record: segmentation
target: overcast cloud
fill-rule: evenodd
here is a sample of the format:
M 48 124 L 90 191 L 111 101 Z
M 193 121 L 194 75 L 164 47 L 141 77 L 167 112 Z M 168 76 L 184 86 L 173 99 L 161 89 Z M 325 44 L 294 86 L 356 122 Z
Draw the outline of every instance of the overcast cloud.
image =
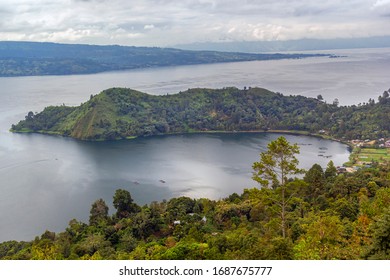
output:
M 197 42 L 276 40 L 285 40 L 307 38 L 346 38 L 390 35 L 390 0 L 324 0 L 318 1 L 276 0 L 183 0 L 179 1 L 155 0 L 0 0 L 0 40 L 49 41 L 53 42 L 161 46 Z

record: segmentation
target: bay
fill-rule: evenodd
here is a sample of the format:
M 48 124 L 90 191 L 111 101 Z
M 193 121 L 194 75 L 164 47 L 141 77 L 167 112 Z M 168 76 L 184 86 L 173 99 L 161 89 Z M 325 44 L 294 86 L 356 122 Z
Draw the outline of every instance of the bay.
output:
M 13 141 L 9 148 L 13 150 L 2 157 L 0 163 L 1 185 L 0 205 L 2 210 L 0 214 L 1 228 L 1 240 L 20 239 L 28 240 L 48 229 L 54 231 L 63 230 L 69 220 L 76 218 L 87 222 L 91 203 L 101 197 L 112 206 L 112 197 L 116 189 L 121 188 L 129 190 L 136 202 L 141 205 L 147 203 L 184 195 L 195 198 L 204 197 L 215 199 L 223 198 L 235 192 L 241 194 L 244 188 L 260 187 L 251 178 L 252 174 L 251 164 L 258 159 L 259 153 L 265 149 L 268 142 L 277 138 L 279 134 L 251 133 L 239 134 L 201 134 L 151 137 L 125 141 L 99 142 L 83 142 L 65 138 L 40 135 L 13 134 Z M 300 144 L 302 152 L 299 156 L 302 168 L 310 168 L 315 162 L 325 166 L 330 159 L 339 164 L 347 160 L 349 153 L 346 146 L 337 142 L 324 140 L 312 137 L 285 135 L 289 142 Z M 326 148 L 328 158 L 318 157 L 320 149 Z
M 376 97 L 389 87 L 389 49 L 349 50 L 339 51 L 339 55 L 348 55 L 340 58 L 314 58 L 299 60 L 266 61 L 170 67 L 88 75 L 0 78 L 0 241 L 11 240 L 30 240 L 46 230 L 63 231 L 69 220 L 75 217 L 87 223 L 90 206 L 97 198 L 103 198 L 112 207 L 112 197 L 116 188 L 125 188 L 131 192 L 136 202 L 141 205 L 153 201 L 184 195 L 194 197 L 223 198 L 234 192 L 241 193 L 243 189 L 257 186 L 251 179 L 251 166 L 268 142 L 277 138 L 277 134 L 246 133 L 240 134 L 197 134 L 140 138 L 135 140 L 97 143 L 76 141 L 72 139 L 33 134 L 29 135 L 15 134 L 7 132 L 11 125 L 24 117 L 28 111 L 40 111 L 48 105 L 77 105 L 104 89 L 111 87 L 128 87 L 154 94 L 174 93 L 195 87 L 207 87 L 216 88 L 230 86 L 258 86 L 288 94 L 298 94 L 316 97 L 319 93 L 330 102 L 337 97 L 342 105 L 363 102 Z M 346 146 L 337 142 L 323 140 L 311 137 L 286 135 L 288 140 L 301 146 L 300 162 L 303 168 L 309 168 L 314 162 L 325 166 L 331 158 L 338 166 L 347 160 L 349 153 Z M 319 148 L 326 148 L 328 158 L 318 156 Z

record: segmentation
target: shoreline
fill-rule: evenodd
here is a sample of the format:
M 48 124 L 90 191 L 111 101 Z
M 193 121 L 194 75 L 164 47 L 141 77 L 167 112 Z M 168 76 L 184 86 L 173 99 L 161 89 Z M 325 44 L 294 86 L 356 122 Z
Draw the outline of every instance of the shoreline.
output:
M 347 141 L 341 140 L 328 135 L 313 133 L 307 131 L 278 129 L 260 130 L 237 130 L 233 131 L 223 130 L 210 130 L 206 131 L 198 130 L 184 132 L 180 132 L 166 133 L 150 135 L 128 136 L 124 138 L 106 139 L 87 139 L 77 138 L 70 136 L 64 135 L 59 132 L 49 131 L 36 131 L 28 130 L 20 131 L 9 129 L 9 132 L 13 133 L 30 134 L 38 134 L 52 136 L 59 136 L 73 139 L 78 141 L 97 142 L 111 141 L 126 140 L 132 140 L 138 138 L 143 138 L 158 136 L 174 135 L 197 134 L 229 134 L 252 133 L 270 133 L 285 134 L 307 136 L 315 137 L 323 139 L 328 140 L 339 142 L 353 148 L 353 145 Z
M 307 136 L 314 137 L 326 140 L 335 141 L 346 145 L 350 154 L 349 157 L 349 161 L 343 163 L 343 166 L 351 162 L 351 157 L 355 148 L 350 142 L 338 139 L 328 135 L 308 132 L 308 131 L 278 129 L 260 130 L 253 130 L 231 131 L 216 130 L 212 131 L 193 131 L 183 132 L 167 133 L 151 135 L 143 136 L 127 136 L 126 138 L 108 139 L 83 139 L 75 138 L 71 136 L 67 136 L 62 134 L 58 132 L 30 131 L 15 131 L 11 129 L 9 131 L 13 133 L 31 134 L 35 134 L 35 133 L 43 135 L 52 136 L 63 137 L 72 139 L 76 141 L 89 142 L 94 142 L 117 141 L 126 141 L 133 140 L 139 138 L 145 138 L 158 136 L 162 136 L 194 134 L 230 134 L 253 133 L 267 133 L 284 134 L 300 136 Z
M 285 134 L 301 136 L 309 136 L 338 142 L 346 145 L 352 149 L 353 145 L 347 141 L 341 140 L 328 135 L 321 134 L 308 132 L 308 131 L 293 130 L 275 129 L 271 129 L 267 130 L 257 130 L 223 131 L 196 131 L 176 133 L 171 133 L 159 134 L 147 136 L 133 136 L 131 139 L 142 137 L 173 135 L 195 134 L 199 133 L 200 134 L 211 134 L 215 133 L 228 134 L 251 133 L 268 133 Z

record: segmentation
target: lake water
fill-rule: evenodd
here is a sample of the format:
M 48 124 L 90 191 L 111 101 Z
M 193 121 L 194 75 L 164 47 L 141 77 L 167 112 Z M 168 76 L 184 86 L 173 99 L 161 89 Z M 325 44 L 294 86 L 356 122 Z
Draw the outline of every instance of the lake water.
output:
M 288 94 L 299 94 L 307 96 L 321 95 L 330 102 L 335 98 L 339 98 L 341 104 L 360 103 L 376 97 L 390 87 L 390 49 L 370 49 L 349 51 L 330 51 L 336 54 L 349 56 L 340 58 L 313 58 L 309 59 L 235 63 L 143 69 L 130 71 L 89 75 L 33 77 L 0 78 L 0 240 L 30 240 L 46 230 L 59 231 L 64 229 L 70 219 L 76 218 L 87 222 L 91 203 L 99 198 L 104 198 L 112 210 L 112 196 L 117 188 L 128 189 L 138 204 L 184 195 L 195 197 L 223 198 L 234 192 L 241 193 L 243 189 L 258 186 L 251 179 L 251 165 L 265 149 L 268 142 L 277 138 L 278 134 L 202 134 L 153 137 L 124 141 L 98 143 L 78 141 L 61 137 L 14 134 L 7 132 L 11 125 L 24 117 L 29 110 L 40 111 L 46 106 L 64 104 L 77 105 L 104 89 L 115 86 L 128 87 L 154 94 L 174 93 L 194 87 L 257 86 Z M 346 146 L 339 143 L 310 137 L 286 135 L 287 140 L 301 145 L 300 163 L 303 168 L 308 168 L 315 162 L 325 166 L 331 158 L 337 166 L 346 161 L 349 154 Z M 325 147 L 330 159 L 318 156 L 320 149 Z

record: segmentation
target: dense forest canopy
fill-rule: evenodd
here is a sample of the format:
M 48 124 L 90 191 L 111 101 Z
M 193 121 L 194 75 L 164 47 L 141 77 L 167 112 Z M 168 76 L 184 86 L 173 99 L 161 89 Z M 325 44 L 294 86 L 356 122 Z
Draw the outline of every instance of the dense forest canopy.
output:
M 97 73 L 107 71 L 122 70 L 140 68 L 181 65 L 202 64 L 259 60 L 292 59 L 320 56 L 330 56 L 325 54 L 282 54 L 278 53 L 274 54 L 262 54 L 231 52 L 203 51 L 193 51 L 168 48 L 137 47 L 121 46 L 116 45 L 108 46 L 73 44 L 44 43 L 34 42 L 18 42 L 4 41 L 0 43 L 0 76 L 20 76 L 43 75 L 61 75 Z
M 321 97 L 311 98 L 300 96 L 289 96 L 259 88 L 238 89 L 233 87 L 220 89 L 190 89 L 181 93 L 159 96 L 152 95 L 125 88 L 114 88 L 108 89 L 95 96 L 91 96 L 90 100 L 77 107 L 59 106 L 49 106 L 39 113 L 29 112 L 25 119 L 12 127 L 13 132 L 34 132 L 63 135 L 85 140 L 108 140 L 173 133 L 207 132 L 214 131 L 252 131 L 287 130 L 304 131 L 315 134 L 320 133 L 344 140 L 353 139 L 376 139 L 389 136 L 390 126 L 390 100 L 388 90 L 378 97 L 378 102 L 371 98 L 367 103 L 349 106 L 339 106 L 337 100 L 330 104 L 323 101 Z
M 26 242 L 8 241 L 0 244 L 0 259 L 132 259 L 136 260 L 165 259 L 353 259 L 390 259 L 390 163 L 363 168 L 354 173 L 338 174 L 331 160 L 325 170 L 315 163 L 301 179 L 293 177 L 295 173 L 303 171 L 297 169 L 295 156 L 299 151 L 296 145 L 288 143 L 283 136 L 268 144 L 268 150 L 260 154 L 259 162 L 253 163 L 254 177 L 263 187 L 247 189 L 241 194 L 233 193 L 228 197 L 217 201 L 204 198 L 177 197 L 169 200 L 155 201 L 143 206 L 137 205 L 128 191 L 123 188 L 117 189 L 113 197 L 114 214 L 109 216 L 109 207 L 103 199 L 98 199 L 92 204 L 88 223 L 72 219 L 65 231 L 58 233 L 47 231 L 32 241 Z M 278 166 L 285 169 L 284 176 L 275 177 L 265 167 Z

